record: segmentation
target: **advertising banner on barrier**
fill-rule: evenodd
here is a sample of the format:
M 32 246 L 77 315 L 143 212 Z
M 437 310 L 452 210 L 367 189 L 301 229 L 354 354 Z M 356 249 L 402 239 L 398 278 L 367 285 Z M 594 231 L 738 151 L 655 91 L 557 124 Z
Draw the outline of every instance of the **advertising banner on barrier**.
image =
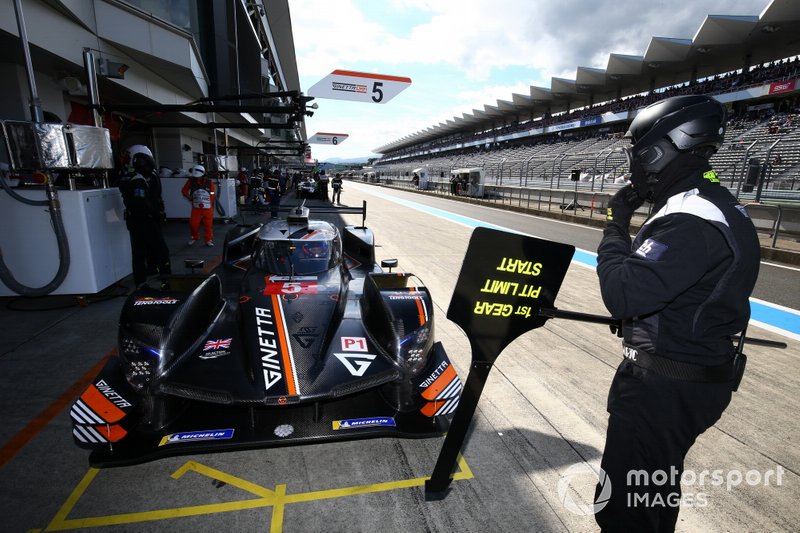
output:
M 791 92 L 795 90 L 797 86 L 797 79 L 787 81 L 771 83 L 769 89 L 769 95 L 778 94 Z

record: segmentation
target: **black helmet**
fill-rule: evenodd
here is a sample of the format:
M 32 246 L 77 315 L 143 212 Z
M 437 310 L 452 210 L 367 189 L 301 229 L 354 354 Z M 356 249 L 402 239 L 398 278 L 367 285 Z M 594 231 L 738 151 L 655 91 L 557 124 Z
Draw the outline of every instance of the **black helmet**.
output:
M 647 173 L 658 173 L 680 152 L 691 152 L 708 158 L 716 152 L 723 143 L 727 117 L 726 109 L 722 104 L 708 96 L 694 95 L 668 98 L 650 105 L 638 113 L 624 136 L 632 141 L 630 156 L 641 163 Z

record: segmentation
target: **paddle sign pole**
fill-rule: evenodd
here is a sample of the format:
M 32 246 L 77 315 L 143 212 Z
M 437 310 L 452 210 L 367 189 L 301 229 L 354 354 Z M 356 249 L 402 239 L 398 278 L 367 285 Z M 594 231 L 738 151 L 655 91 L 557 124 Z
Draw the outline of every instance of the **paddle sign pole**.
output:
M 446 496 L 456 462 L 481 394 L 493 364 L 504 348 L 523 333 L 542 326 L 549 317 L 540 314 L 539 310 L 552 308 L 574 252 L 574 246 L 481 227 L 473 232 L 447 313 L 447 318 L 456 323 L 465 333 L 471 344 L 472 361 L 459 404 L 447 434 L 431 477 L 425 484 L 426 500 L 439 500 Z

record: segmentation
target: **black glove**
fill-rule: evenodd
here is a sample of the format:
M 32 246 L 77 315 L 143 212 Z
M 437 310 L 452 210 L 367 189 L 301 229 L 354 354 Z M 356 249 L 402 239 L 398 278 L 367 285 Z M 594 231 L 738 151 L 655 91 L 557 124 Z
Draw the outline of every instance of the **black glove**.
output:
M 632 185 L 627 185 L 619 190 L 609 201 L 607 211 L 607 224 L 613 224 L 618 225 L 624 228 L 628 228 L 633 213 L 643 204 L 644 200 L 640 198 L 637 192 Z

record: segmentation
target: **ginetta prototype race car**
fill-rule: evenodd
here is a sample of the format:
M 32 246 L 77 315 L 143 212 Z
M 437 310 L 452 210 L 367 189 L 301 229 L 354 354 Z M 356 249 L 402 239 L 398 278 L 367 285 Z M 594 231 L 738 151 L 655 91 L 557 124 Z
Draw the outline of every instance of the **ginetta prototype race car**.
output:
M 443 435 L 458 402 L 462 385 L 441 344 L 434 341 L 432 300 L 429 292 L 413 274 L 385 272 L 375 263 L 373 233 L 365 227 L 346 226 L 341 233 L 333 223 L 308 219 L 308 209 L 300 205 L 285 218 L 255 227 L 234 229 L 226 239 L 222 264 L 209 276 L 171 277 L 169 290 L 141 287 L 126 300 L 120 318 L 118 352 L 72 406 L 73 435 L 78 446 L 91 448 L 90 463 L 95 466 L 126 465 L 179 454 L 380 436 L 426 437 Z

